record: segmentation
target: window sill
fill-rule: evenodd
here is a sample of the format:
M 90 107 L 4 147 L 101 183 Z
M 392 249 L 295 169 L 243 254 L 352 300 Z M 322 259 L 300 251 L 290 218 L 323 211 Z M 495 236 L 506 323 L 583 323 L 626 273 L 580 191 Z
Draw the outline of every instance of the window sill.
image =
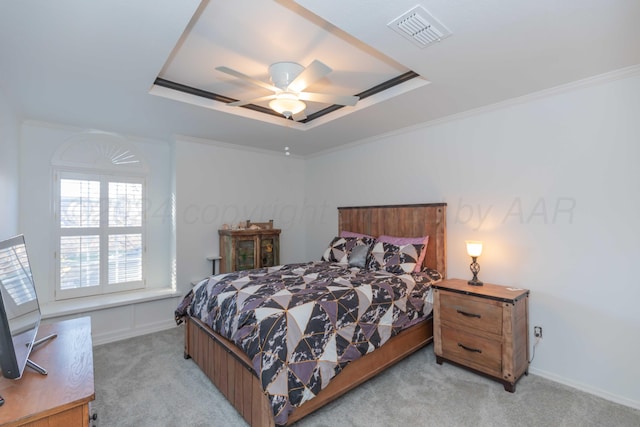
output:
M 42 304 L 40 308 L 43 319 L 71 315 L 110 308 L 164 299 L 172 298 L 182 296 L 176 290 L 165 288 L 163 289 L 141 290 L 114 294 L 70 299 Z

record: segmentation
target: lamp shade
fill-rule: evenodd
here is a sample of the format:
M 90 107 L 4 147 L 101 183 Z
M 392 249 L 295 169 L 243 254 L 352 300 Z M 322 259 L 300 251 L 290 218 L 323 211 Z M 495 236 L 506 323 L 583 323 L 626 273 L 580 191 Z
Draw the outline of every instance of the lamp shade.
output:
M 275 111 L 286 116 L 294 115 L 302 111 L 306 108 L 306 104 L 298 99 L 296 95 L 288 92 L 284 92 L 279 94 L 269 103 L 269 107 Z
M 480 241 L 466 241 L 467 252 L 469 256 L 474 257 L 478 257 L 481 255 L 482 251 L 483 243 Z

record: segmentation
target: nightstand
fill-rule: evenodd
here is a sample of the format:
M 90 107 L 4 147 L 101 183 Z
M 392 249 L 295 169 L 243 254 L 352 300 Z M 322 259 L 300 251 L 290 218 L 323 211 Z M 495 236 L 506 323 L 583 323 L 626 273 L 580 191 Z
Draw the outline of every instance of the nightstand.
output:
M 506 391 L 515 392 L 515 384 L 523 374 L 528 374 L 528 302 L 529 290 L 514 288 L 486 283 L 482 286 L 469 286 L 466 280 L 452 279 L 442 281 L 434 285 L 434 346 L 437 364 L 441 364 L 445 361 L 461 366 L 499 381 L 503 384 Z

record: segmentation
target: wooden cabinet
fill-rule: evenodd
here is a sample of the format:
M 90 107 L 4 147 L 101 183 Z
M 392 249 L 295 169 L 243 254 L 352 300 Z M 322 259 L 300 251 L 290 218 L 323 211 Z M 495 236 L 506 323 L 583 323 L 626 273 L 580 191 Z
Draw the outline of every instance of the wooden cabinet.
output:
M 33 351 L 30 358 L 36 363 L 47 369 L 48 375 L 44 376 L 26 367 L 21 379 L 15 381 L 0 377 L 0 394 L 6 401 L 0 409 L 0 426 L 50 426 L 85 427 L 90 425 L 90 402 L 94 400 L 93 360 L 90 317 L 83 317 L 40 326 L 38 336 L 40 337 L 56 333 L 57 337 L 41 345 Z
M 221 259 L 220 268 L 221 273 L 279 265 L 279 249 L 280 245 L 279 241 L 280 229 L 268 228 L 271 223 L 256 223 L 262 224 L 259 230 L 248 229 L 252 223 L 248 222 L 248 228 L 240 230 L 219 230 L 220 250 Z
M 515 392 L 515 384 L 522 375 L 528 373 L 528 290 L 507 287 L 485 283 L 484 286 L 471 286 L 464 280 L 452 279 L 443 281 L 434 285 L 434 344 L 437 364 L 441 364 L 445 361 L 452 362 L 495 379 L 503 383 L 505 390 Z

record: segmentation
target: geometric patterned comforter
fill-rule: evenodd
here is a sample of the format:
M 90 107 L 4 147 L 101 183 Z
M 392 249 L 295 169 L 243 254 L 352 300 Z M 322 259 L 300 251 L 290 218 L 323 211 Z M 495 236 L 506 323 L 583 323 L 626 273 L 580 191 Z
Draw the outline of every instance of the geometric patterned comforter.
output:
M 277 425 L 285 424 L 291 411 L 314 396 L 350 362 L 376 349 L 401 330 L 417 323 L 429 315 L 432 308 L 429 298 L 430 285 L 441 279 L 440 273 L 431 270 L 424 272 L 398 275 L 382 271 L 369 271 L 331 262 L 307 262 L 217 275 L 202 281 L 187 294 L 175 311 L 177 323 L 188 314 L 201 320 L 217 332 L 233 342 L 248 355 L 265 392 L 271 403 Z

